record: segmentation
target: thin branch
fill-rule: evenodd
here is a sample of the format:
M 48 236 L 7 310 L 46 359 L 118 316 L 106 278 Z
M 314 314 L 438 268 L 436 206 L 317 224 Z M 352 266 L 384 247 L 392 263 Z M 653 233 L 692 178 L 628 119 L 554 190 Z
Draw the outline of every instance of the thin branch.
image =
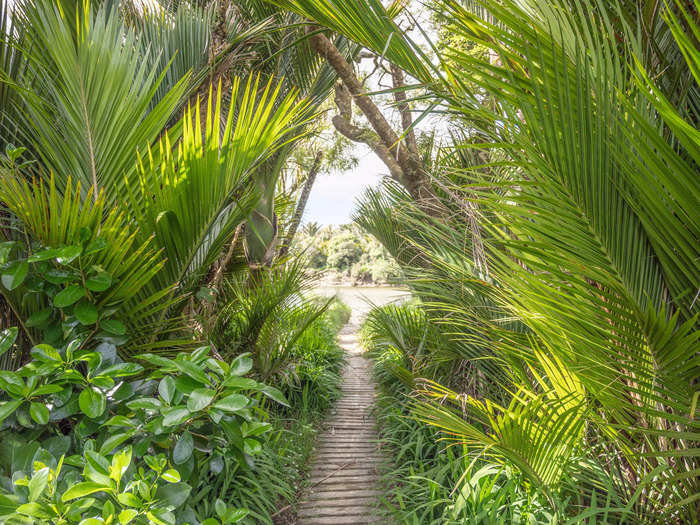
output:
M 419 155 L 415 133 L 413 129 L 413 121 L 409 104 L 404 90 L 405 86 L 405 78 L 402 70 L 393 64 L 391 66 L 391 72 L 394 89 L 394 98 L 397 104 L 397 107 L 401 117 L 402 127 L 404 134 L 404 139 L 409 150 L 412 153 L 417 156 Z
M 278 257 L 282 258 L 287 254 L 295 236 L 300 223 L 312 188 L 321 166 L 323 152 L 319 151 L 316 155 L 312 166 L 307 177 L 296 207 L 289 230 L 281 247 L 279 252 Z

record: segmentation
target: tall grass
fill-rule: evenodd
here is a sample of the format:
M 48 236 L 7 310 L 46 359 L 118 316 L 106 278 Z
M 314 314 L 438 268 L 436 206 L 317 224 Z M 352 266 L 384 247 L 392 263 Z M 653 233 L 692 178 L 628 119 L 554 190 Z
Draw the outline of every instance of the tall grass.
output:
M 427 371 L 423 361 L 431 362 L 429 356 L 419 359 L 425 348 L 439 339 L 449 345 L 447 340 L 428 319 L 417 304 L 393 305 L 372 309 L 362 328 L 362 339 L 375 363 L 374 375 L 381 389 L 375 408 L 379 429 L 379 442 L 390 458 L 382 473 L 382 483 L 386 493 L 382 503 L 386 519 L 405 525 L 444 524 L 512 524 L 549 523 L 551 518 L 539 500 L 523 488 L 516 472 L 492 463 L 464 445 L 441 440 L 439 431 L 415 418 L 411 407 L 413 386 L 409 380 L 417 370 Z M 434 366 L 432 371 L 439 376 L 446 371 Z M 447 371 L 454 364 L 445 361 Z

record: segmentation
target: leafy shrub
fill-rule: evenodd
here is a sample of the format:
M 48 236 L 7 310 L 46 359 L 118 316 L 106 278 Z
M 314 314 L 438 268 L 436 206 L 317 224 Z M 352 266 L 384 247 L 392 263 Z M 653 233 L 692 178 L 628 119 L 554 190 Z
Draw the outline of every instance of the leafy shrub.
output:
M 243 470 L 238 463 L 227 465 L 220 474 L 207 480 L 198 494 L 193 494 L 193 500 L 200 501 L 202 508 L 206 506 L 207 495 L 210 490 L 236 502 L 250 511 L 249 516 L 242 521 L 247 524 L 272 523 L 280 508 L 288 507 L 294 502 L 310 456 L 320 420 L 340 394 L 339 384 L 344 354 L 335 341 L 337 332 L 349 319 L 351 309 L 338 301 L 316 298 L 307 301 L 315 308 L 321 308 L 320 314 L 307 323 L 284 353 L 284 364 L 278 370 L 286 370 L 287 374 L 275 376 L 275 381 L 289 402 L 287 406 L 274 405 L 270 411 L 271 430 L 264 435 L 261 449 L 252 468 Z M 263 324 L 269 327 L 264 329 L 291 332 L 298 328 L 294 315 L 286 312 L 281 315 L 268 314 Z M 283 275 L 275 273 L 279 278 L 277 291 L 288 290 Z M 245 319 L 253 320 L 250 311 Z M 280 311 L 275 308 L 270 312 Z M 238 329 L 246 325 L 240 324 Z
M 61 474 L 62 457 L 68 455 L 67 464 L 81 466 L 80 461 L 72 459 L 77 452 L 91 465 L 93 455 L 108 458 L 119 447 L 127 446 L 129 462 L 123 457 L 117 460 L 125 470 L 131 462 L 132 451 L 136 458 L 155 456 L 158 462 L 147 465 L 159 476 L 166 470 L 164 462 L 178 466 L 178 479 L 199 486 L 210 476 L 220 474 L 226 463 L 247 470 L 253 463 L 253 457 L 260 453 L 265 434 L 271 426 L 260 419 L 265 397 L 286 404 L 282 394 L 276 389 L 245 377 L 254 364 L 248 355 L 240 355 L 230 364 L 209 357 L 209 347 L 202 347 L 191 353 L 181 353 L 174 359 L 146 353 L 139 357 L 154 367 L 147 378 L 127 381 L 130 376 L 142 375 L 144 368 L 138 364 L 121 362 L 115 353 L 81 349 L 80 340 L 74 340 L 61 351 L 43 343 L 31 349 L 32 360 L 14 372 L 0 371 L 0 387 L 9 399 L 0 404 L 3 443 L 8 447 L 0 459 L 0 481 L 5 492 L 12 494 L 20 473 L 40 461 L 44 466 L 31 468 L 35 472 L 51 467 L 55 479 Z M 38 507 L 34 500 L 24 501 L 21 493 L 13 499 L 7 496 L 0 512 L 7 514 L 29 512 Z M 158 511 L 162 523 L 176 523 L 169 518 L 172 504 L 154 503 L 142 509 L 144 515 Z M 107 487 L 108 467 L 99 489 L 93 476 L 84 481 L 93 485 L 76 485 L 111 494 Z M 92 503 L 84 507 L 71 504 L 64 510 L 82 518 L 93 507 Z M 7 351 L 16 335 L 16 329 L 3 332 L 0 350 Z M 198 511 L 189 504 L 186 512 L 194 518 Z M 25 448 L 22 462 L 18 463 L 17 449 Z M 230 513 L 219 505 L 218 515 L 226 517 Z M 145 483 L 148 477 L 139 470 L 139 479 Z M 28 431 L 32 437 L 27 448 L 25 435 Z M 63 503 L 73 499 L 63 494 Z M 96 460 L 104 467 L 106 460 Z M 19 507 L 32 502 L 30 507 Z
M 382 483 L 388 494 L 383 501 L 386 515 L 397 523 L 415 525 L 431 524 L 438 525 L 462 524 L 495 525 L 550 523 L 551 517 L 540 501 L 521 488 L 521 479 L 512 471 L 471 456 L 467 447 L 459 443 L 441 440 L 437 430 L 415 418 L 412 413 L 411 398 L 412 385 L 405 383 L 406 374 L 400 372 L 418 357 L 409 334 L 396 332 L 403 312 L 404 319 L 421 320 L 412 316 L 415 306 L 386 306 L 373 310 L 363 328 L 363 339 L 376 361 L 374 373 L 381 387 L 375 410 L 379 426 L 379 441 L 392 458 L 383 468 Z M 425 330 L 425 317 L 421 322 L 416 322 L 413 327 Z M 387 322 L 392 313 L 395 325 Z M 403 350 L 393 342 L 402 341 Z M 413 344 L 421 343 L 421 339 L 413 339 Z
M 22 328 L 33 342 L 61 346 L 74 339 L 81 338 L 85 343 L 102 342 L 116 346 L 138 341 L 156 314 L 169 306 L 172 302 L 163 300 L 164 292 L 154 290 L 149 284 L 152 278 L 164 265 L 162 258 L 149 241 L 138 243 L 134 232 L 121 210 L 108 208 L 104 194 L 100 194 L 92 201 L 81 202 L 81 184 L 73 185 L 69 178 L 63 196 L 52 178 L 49 184 L 39 182 L 32 185 L 15 177 L 0 173 L 0 198 L 21 221 L 26 233 L 25 240 L 0 243 L 0 278 L 3 294 L 24 321 Z M 154 332 L 151 324 L 149 336 Z
M 134 458 L 131 447 L 124 448 L 110 456 L 103 455 L 96 451 L 94 441 L 89 441 L 85 447 L 84 455 L 55 458 L 48 453 L 36 454 L 31 466 L 31 476 L 23 475 L 23 471 L 16 471 L 13 476 L 14 492 L 11 496 L 0 496 L 3 506 L 14 509 L 5 522 L 11 524 L 34 523 L 79 523 L 85 525 L 115 522 L 141 524 L 154 523 L 160 525 L 175 523 L 176 519 L 173 511 L 183 506 L 190 492 L 190 486 L 180 482 L 180 476 L 176 469 L 170 468 L 164 455 L 143 457 L 140 461 Z

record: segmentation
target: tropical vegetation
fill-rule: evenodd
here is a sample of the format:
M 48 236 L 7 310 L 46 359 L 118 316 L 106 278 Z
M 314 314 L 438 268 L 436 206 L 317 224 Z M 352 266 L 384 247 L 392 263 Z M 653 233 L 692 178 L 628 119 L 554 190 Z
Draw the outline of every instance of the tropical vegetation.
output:
M 335 226 L 330 225 L 322 228 L 316 223 L 308 222 L 297 236 L 292 247 L 292 252 L 306 258 L 310 269 L 322 272 L 326 282 L 349 283 L 353 285 L 374 284 L 390 284 L 398 282 L 401 277 L 401 270 L 387 250 L 377 239 L 354 224 Z
M 699 0 L 429 0 L 418 5 L 408 1 L 262 0 L 145 3 L 55 0 L 0 0 L 0 517 L 6 523 L 272 523 L 293 518 L 294 504 L 319 422 L 338 396 L 343 357 L 334 337 L 349 315 L 334 299 L 313 298 L 314 275 L 308 266 L 374 276 L 362 254 L 393 261 L 385 273 L 410 288 L 413 300 L 375 307 L 361 330 L 381 391 L 376 408 L 382 448 L 392 453 L 383 475 L 385 520 L 403 523 L 537 523 L 692 524 L 700 517 L 698 385 L 700 90 Z M 380 186 L 368 189 L 356 208 L 354 227 L 298 233 L 305 205 L 325 154 L 309 146 L 326 115 L 344 141 L 364 144 L 383 162 L 389 174 Z

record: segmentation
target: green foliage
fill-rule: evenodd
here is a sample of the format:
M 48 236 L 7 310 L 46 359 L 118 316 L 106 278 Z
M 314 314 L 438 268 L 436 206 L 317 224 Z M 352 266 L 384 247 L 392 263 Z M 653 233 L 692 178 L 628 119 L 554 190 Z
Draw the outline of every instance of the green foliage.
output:
M 365 233 L 353 225 L 344 225 L 337 228 L 329 227 L 299 233 L 294 244 L 297 255 L 303 253 L 307 259 L 311 268 L 351 276 L 356 282 L 365 283 L 382 283 L 395 282 L 401 276 L 401 271 L 387 251 L 375 238 Z
M 49 455 L 49 465 L 37 460 L 33 461 L 31 477 L 18 475 L 14 479 L 15 491 L 14 498 L 7 498 L 9 502 L 16 498 L 19 504 L 14 513 L 7 516 L 7 524 L 36 523 L 47 524 L 70 523 L 92 524 L 113 522 L 141 524 L 154 523 L 161 525 L 170 525 L 176 522 L 175 510 L 185 504 L 191 488 L 186 484 L 179 482 L 180 476 L 176 469 L 169 468 L 165 456 L 146 456 L 138 460 L 134 459 L 132 449 L 128 447 L 107 457 L 99 453 L 87 444 L 84 456 L 62 456 L 57 460 Z
M 12 354 L 16 369 L 0 371 L 0 521 L 11 523 L 226 523 L 270 521 L 276 497 L 292 500 L 296 485 L 291 477 L 285 491 L 276 490 L 281 472 L 297 475 L 302 454 L 292 447 L 290 457 L 272 458 L 283 424 L 272 439 L 270 413 L 301 414 L 289 401 L 317 413 L 329 405 L 336 394 L 342 355 L 334 341 L 338 321 L 323 316 L 330 304 L 284 298 L 270 309 L 235 310 L 238 317 L 252 320 L 222 359 L 199 344 L 211 322 L 192 327 L 197 310 L 192 294 L 206 289 L 206 282 L 234 232 L 275 186 L 268 181 L 265 165 L 284 166 L 313 111 L 289 81 L 272 79 L 293 76 L 315 105 L 323 102 L 336 77 L 307 45 L 290 46 L 298 29 L 288 22 L 297 17 L 257 2 L 241 5 L 234 15 L 182 3 L 172 12 L 153 4 L 141 10 L 125 4 L 43 1 L 0 3 L 0 141 L 5 151 L 0 160 L 0 291 L 19 327 L 0 330 L 0 357 Z M 269 497 L 251 496 L 242 489 L 257 486 L 256 457 L 265 475 Z M 197 95 L 211 73 L 222 81 L 203 103 Z M 266 289 L 243 278 L 242 296 L 263 297 Z M 279 382 L 282 389 L 258 381 L 266 377 Z M 262 79 L 250 70 L 251 63 L 264 70 Z M 186 101 L 190 102 L 180 120 L 174 117 Z M 310 437 L 312 424 L 298 426 Z M 291 369 L 290 382 L 277 380 Z M 299 67 L 291 71 L 289 59 L 297 60 Z M 249 80 L 241 81 L 231 73 L 239 72 Z M 250 511 L 238 502 L 250 502 Z
M 163 79 L 162 71 L 148 67 L 137 44 L 138 34 L 126 27 L 110 7 L 96 8 L 88 2 L 78 2 L 73 10 L 62 10 L 60 4 L 48 1 L 20 2 L 21 9 L 16 19 L 27 32 L 32 45 L 27 49 L 31 57 L 17 86 L 25 109 L 18 124 L 36 150 L 45 168 L 54 173 L 62 190 L 70 175 L 79 182 L 84 193 L 92 188 L 95 198 L 102 187 L 106 190 L 106 200 L 110 206 L 119 200 L 117 191 L 123 184 L 125 173 L 134 173 L 136 149 L 146 147 L 156 139 L 176 109 L 185 92 L 188 76 L 181 78 L 151 109 L 152 101 Z
M 315 299 L 302 301 L 309 307 L 322 312 L 305 325 L 291 345 L 277 355 L 279 372 L 274 376 L 274 383 L 279 386 L 289 406 L 273 405 L 270 409 L 271 430 L 262 436 L 263 441 L 253 469 L 245 470 L 227 456 L 222 457 L 220 469 L 195 491 L 193 499 L 206 515 L 207 498 L 210 493 L 226 494 L 229 501 L 234 501 L 250 510 L 250 515 L 243 522 L 247 524 L 261 523 L 272 524 L 280 508 L 295 503 L 300 481 L 306 476 L 305 468 L 312 451 L 318 423 L 340 394 L 340 375 L 343 364 L 342 351 L 337 345 L 336 334 L 349 317 L 349 308 L 336 300 Z M 297 322 L 307 323 L 305 318 L 300 321 L 284 302 L 292 298 L 294 303 L 299 301 L 298 280 L 303 273 L 297 274 L 295 266 L 285 269 L 280 268 L 258 278 L 275 277 L 269 282 L 258 283 L 269 292 L 275 290 L 275 299 L 269 294 L 251 297 L 251 302 L 242 305 L 234 302 L 229 304 L 227 317 L 220 319 L 219 329 L 244 330 L 248 337 L 240 339 L 250 342 L 247 349 L 270 339 L 261 338 L 252 343 L 253 326 L 261 326 L 262 335 L 268 330 L 291 333 L 298 329 Z M 254 367 L 252 373 L 262 375 L 267 369 Z M 260 304 L 264 297 L 270 300 L 264 308 Z M 220 351 L 229 349 L 222 345 Z
M 157 151 L 149 150 L 148 158 L 139 162 L 138 177 L 127 183 L 129 197 L 127 204 L 130 214 L 137 222 L 141 238 L 145 240 L 152 236 L 167 258 L 163 269 L 155 278 L 163 288 L 177 281 L 182 292 L 190 291 L 219 255 L 223 247 L 260 197 L 251 186 L 250 175 L 257 166 L 284 144 L 297 138 L 309 103 L 298 99 L 295 89 L 280 97 L 281 83 L 261 83 L 259 77 L 251 75 L 245 84 L 235 78 L 230 95 L 233 102 L 225 117 L 222 108 L 223 89 L 210 90 L 204 120 L 198 102 L 193 110 L 188 107 L 182 120 L 182 139 L 174 150 L 168 134 L 161 140 Z
M 489 524 L 493 525 L 551 523 L 551 516 L 541 501 L 522 489 L 521 480 L 514 472 L 477 458 L 472 461 L 465 446 L 449 446 L 439 438 L 431 427 L 417 421 L 412 417 L 405 397 L 408 392 L 403 389 L 397 389 L 395 384 L 385 384 L 384 392 L 378 398 L 376 411 L 380 429 L 380 442 L 391 454 L 392 460 L 383 470 L 382 485 L 387 491 L 383 504 L 387 518 L 401 524 Z
M 656 9 L 641 9 L 628 3 L 566 1 L 434 2 L 457 40 L 483 47 L 484 53 L 474 53 L 465 46 L 446 47 L 438 60 L 428 62 L 378 1 L 361 10 L 338 2 L 297 0 L 280 3 L 356 40 L 406 70 L 428 90 L 429 101 L 467 125 L 430 167 L 441 208 L 431 216 L 388 183 L 382 192 L 369 192 L 359 216 L 401 263 L 428 316 L 438 323 L 466 359 L 446 388 L 424 377 L 414 414 L 518 475 L 522 487 L 532 487 L 557 521 L 602 521 L 618 523 L 698 523 L 697 420 L 698 333 L 697 328 L 698 236 L 696 214 L 698 189 L 696 136 L 698 51 L 692 36 L 699 30 L 685 3 L 672 1 Z
M 284 396 L 275 388 L 243 376 L 252 369 L 252 360 L 243 354 L 229 364 L 209 357 L 209 348 L 203 347 L 189 354 L 181 353 L 174 360 L 147 353 L 139 357 L 154 367 L 147 380 L 127 380 L 144 372 L 141 365 L 123 362 L 102 343 L 95 352 L 81 349 L 79 340 L 73 340 L 61 352 L 44 343 L 32 349 L 32 360 L 15 372 L 3 371 L 0 375 L 0 386 L 9 398 L 0 405 L 4 449 L 0 463 L 0 481 L 8 488 L 21 472 L 49 453 L 56 471 L 47 477 L 58 482 L 63 456 L 71 452 L 69 464 L 80 467 L 82 463 L 74 458 L 74 453 L 84 454 L 88 465 L 107 465 L 98 457 L 111 455 L 115 449 L 129 444 L 127 461 L 124 451 L 114 456 L 122 475 L 128 469 L 132 448 L 136 457 L 142 457 L 157 476 L 146 475 L 139 469 L 139 481 L 129 482 L 124 490 L 138 492 L 139 496 L 119 496 L 119 479 L 107 480 L 116 467 L 99 474 L 87 475 L 84 481 L 69 476 L 67 493 L 53 488 L 48 497 L 65 502 L 98 492 L 104 492 L 145 516 L 150 512 L 166 523 L 175 523 L 169 507 L 181 507 L 190 492 L 181 494 L 173 488 L 155 489 L 159 477 L 173 483 L 189 481 L 195 488 L 213 473 L 220 472 L 224 457 L 231 468 L 247 469 L 262 448 L 261 444 L 271 425 L 262 420 L 261 400 L 266 397 L 285 404 Z M 65 513 L 81 519 L 89 516 L 95 501 L 59 507 L 59 514 Z M 30 507 L 16 507 L 24 501 L 6 496 L 18 504 L 5 510 L 37 517 L 49 518 L 32 498 Z M 12 433 L 11 428 L 33 433 L 34 438 L 28 448 L 20 434 Z M 6 351 L 14 339 L 12 330 L 3 334 L 3 347 Z M 177 465 L 178 471 L 166 470 L 166 463 Z M 216 513 L 228 520 L 230 510 Z M 63 435 L 59 429 L 72 429 L 69 436 Z M 152 461 L 147 454 L 158 455 Z

